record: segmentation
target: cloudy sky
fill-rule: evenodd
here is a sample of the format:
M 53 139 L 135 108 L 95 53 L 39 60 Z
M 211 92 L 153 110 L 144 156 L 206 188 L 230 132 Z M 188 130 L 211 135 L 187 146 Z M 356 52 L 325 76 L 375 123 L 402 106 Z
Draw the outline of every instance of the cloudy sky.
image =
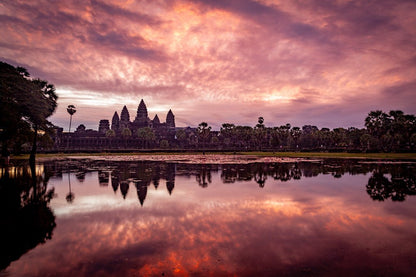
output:
M 169 109 L 174 112 L 177 126 L 195 126 L 204 120 L 217 129 L 224 122 L 254 126 L 259 116 L 264 116 L 266 126 L 279 126 L 290 122 L 295 127 L 310 124 L 320 127 L 362 127 L 368 111 L 379 109 L 386 111 L 399 109 L 412 114 L 416 114 L 416 2 L 401 0 L 354 1 L 340 0 L 295 0 L 291 1 L 253 0 L 167 0 L 109 1 L 99 0 L 31 1 L 8 0 L 0 2 L 0 59 L 13 65 L 26 67 L 33 76 L 48 80 L 56 86 L 60 105 L 51 120 L 56 124 L 67 128 L 69 119 L 66 108 L 70 103 L 78 107 L 73 119 L 73 127 L 83 123 L 89 128 L 97 129 L 99 119 L 111 119 L 114 112 L 126 105 L 133 120 L 141 98 L 146 102 L 151 119 L 156 113 L 163 122 Z

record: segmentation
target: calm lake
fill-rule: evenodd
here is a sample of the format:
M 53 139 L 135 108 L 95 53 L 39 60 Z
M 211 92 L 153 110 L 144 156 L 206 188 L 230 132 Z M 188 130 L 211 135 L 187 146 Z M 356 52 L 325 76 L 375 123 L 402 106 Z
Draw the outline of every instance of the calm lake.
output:
M 39 161 L 34 169 L 37 176 L 32 176 L 30 167 L 22 162 L 1 170 L 0 192 L 1 224 L 0 276 L 235 276 L 416 276 L 416 163 L 404 162 L 345 160 L 299 160 L 228 156 L 193 157 L 187 156 L 160 156 L 147 158 L 105 157 L 77 158 Z

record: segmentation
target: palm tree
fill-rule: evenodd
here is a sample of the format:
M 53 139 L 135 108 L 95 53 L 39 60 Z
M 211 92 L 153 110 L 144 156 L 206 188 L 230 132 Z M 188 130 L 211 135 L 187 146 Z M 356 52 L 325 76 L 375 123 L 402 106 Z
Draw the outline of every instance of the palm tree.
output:
M 254 131 L 254 135 L 253 137 L 255 142 L 259 148 L 260 152 L 262 149 L 262 144 L 264 139 L 266 135 L 264 122 L 264 118 L 263 117 L 259 117 L 258 120 L 258 124 L 255 126 Z
M 67 111 L 70 115 L 70 118 L 69 131 L 70 132 L 72 120 L 72 115 L 75 114 L 76 110 L 75 106 L 73 105 L 68 105 L 67 110 Z
M 109 140 L 110 144 L 109 142 L 110 149 L 112 146 L 112 140 L 115 136 L 116 135 L 114 130 L 110 129 L 111 130 L 107 130 L 106 135 L 106 136 Z
M 147 148 L 149 144 L 149 143 L 154 141 L 156 137 L 153 131 L 150 127 L 145 127 L 143 128 L 139 128 L 137 131 L 137 135 L 142 142 L 142 144 L 143 148 Z
M 121 136 L 122 136 L 124 140 L 124 145 L 126 149 L 127 147 L 127 142 L 128 138 L 132 136 L 132 133 L 130 129 L 128 128 L 124 128 L 122 131 Z

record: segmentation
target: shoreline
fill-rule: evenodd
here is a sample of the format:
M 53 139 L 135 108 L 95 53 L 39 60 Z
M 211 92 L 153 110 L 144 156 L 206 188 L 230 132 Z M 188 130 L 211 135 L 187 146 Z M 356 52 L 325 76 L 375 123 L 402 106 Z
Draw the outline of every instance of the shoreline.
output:
M 336 152 L 332 153 L 318 152 L 206 152 L 205 156 L 219 155 L 230 156 L 245 156 L 264 157 L 287 158 L 320 158 L 325 159 L 329 158 L 344 159 L 357 159 L 380 160 L 416 160 L 416 153 L 354 153 Z M 204 156 L 201 152 L 171 152 L 168 151 L 164 152 L 142 152 L 120 153 L 108 153 L 104 152 L 98 153 L 64 153 L 42 154 L 36 154 L 37 158 L 44 158 L 85 157 L 122 156 L 130 157 L 133 156 L 193 156 L 197 155 Z M 28 154 L 16 156 L 12 155 L 10 160 L 22 160 L 30 158 Z

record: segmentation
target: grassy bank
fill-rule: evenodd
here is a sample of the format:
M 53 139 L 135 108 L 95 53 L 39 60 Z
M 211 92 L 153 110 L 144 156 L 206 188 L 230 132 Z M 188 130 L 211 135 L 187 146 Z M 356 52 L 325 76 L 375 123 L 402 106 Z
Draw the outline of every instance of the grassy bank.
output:
M 368 159 L 393 159 L 416 160 L 416 153 L 347 153 L 341 152 L 335 153 L 313 152 L 236 152 L 237 155 L 246 155 L 278 157 L 307 158 L 345 158 Z M 65 153 L 43 154 L 38 154 L 37 157 L 42 158 L 53 158 L 77 156 L 123 156 L 146 155 L 202 155 L 202 152 L 134 152 L 130 153 Z M 233 155 L 235 152 L 207 152 L 207 155 L 219 154 L 228 155 Z M 12 156 L 12 159 L 28 159 L 30 155 L 20 155 L 18 156 Z
M 304 158 L 347 158 L 368 159 L 397 159 L 416 160 L 416 153 L 351 153 L 339 152 L 335 153 L 315 152 L 274 152 L 276 153 L 268 152 L 242 152 L 238 154 L 250 155 L 263 156 L 286 157 L 290 157 L 297 158 L 295 157 Z

